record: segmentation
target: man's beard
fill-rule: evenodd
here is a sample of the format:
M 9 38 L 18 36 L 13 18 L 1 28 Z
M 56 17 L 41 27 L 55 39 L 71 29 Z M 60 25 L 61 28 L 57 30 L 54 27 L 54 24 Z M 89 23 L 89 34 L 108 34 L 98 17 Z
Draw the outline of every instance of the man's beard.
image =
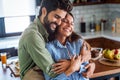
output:
M 44 19 L 44 25 L 49 35 L 48 39 L 51 41 L 52 40 L 53 40 L 55 33 L 54 32 L 56 31 L 51 29 L 51 24 L 57 25 L 55 26 L 58 27 L 57 23 L 55 22 L 49 22 L 48 19 L 47 15 Z

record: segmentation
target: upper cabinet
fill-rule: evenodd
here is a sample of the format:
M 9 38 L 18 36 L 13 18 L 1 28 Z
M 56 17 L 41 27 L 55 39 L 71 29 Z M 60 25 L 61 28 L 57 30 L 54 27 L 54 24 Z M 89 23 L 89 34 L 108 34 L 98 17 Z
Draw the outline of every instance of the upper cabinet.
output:
M 73 3 L 74 6 L 87 5 L 100 4 L 106 3 L 105 2 L 105 0 L 74 0 Z
M 120 3 L 120 0 L 73 0 L 73 5 L 76 6 L 89 5 L 99 4 L 112 3 Z
M 107 3 L 120 3 L 120 0 L 106 0 Z

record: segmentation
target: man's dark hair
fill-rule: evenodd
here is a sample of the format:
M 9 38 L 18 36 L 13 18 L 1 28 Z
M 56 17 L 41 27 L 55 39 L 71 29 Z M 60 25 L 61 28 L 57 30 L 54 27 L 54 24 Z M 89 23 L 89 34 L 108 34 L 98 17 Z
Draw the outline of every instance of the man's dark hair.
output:
M 73 7 L 71 2 L 68 0 L 42 0 L 40 7 L 41 8 L 39 12 L 39 16 L 41 16 L 42 12 L 43 11 L 41 11 L 43 7 L 45 7 L 47 11 L 47 13 L 48 13 L 54 10 L 58 9 L 58 8 L 63 10 L 69 12 L 71 11 Z

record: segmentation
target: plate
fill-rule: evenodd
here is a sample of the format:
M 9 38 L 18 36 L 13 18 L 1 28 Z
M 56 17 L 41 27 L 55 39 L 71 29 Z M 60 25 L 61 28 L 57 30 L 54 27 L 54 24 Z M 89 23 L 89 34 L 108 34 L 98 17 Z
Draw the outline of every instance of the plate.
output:
M 18 61 L 18 56 L 13 56 L 15 57 L 11 57 L 7 59 L 7 63 L 8 65 L 13 63 L 14 62 Z
M 102 57 L 102 59 L 101 57 L 98 61 L 102 64 L 110 66 L 115 66 L 120 67 L 120 62 L 119 61 L 117 62 L 112 60 L 112 61 L 108 59 Z
M 114 59 L 109 59 L 104 57 L 102 58 L 108 61 L 115 62 L 120 62 L 120 60 L 114 60 L 116 59 L 112 60 Z

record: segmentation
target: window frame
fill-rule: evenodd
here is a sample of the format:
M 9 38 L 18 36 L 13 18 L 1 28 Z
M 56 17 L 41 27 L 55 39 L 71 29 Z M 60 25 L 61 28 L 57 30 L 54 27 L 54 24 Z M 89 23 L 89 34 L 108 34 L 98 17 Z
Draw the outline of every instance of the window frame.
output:
M 18 32 L 8 33 L 5 32 L 5 17 L 1 17 L 0 20 L 0 38 L 5 37 L 18 36 L 22 34 L 22 32 Z M 37 15 L 32 15 L 28 16 L 30 17 L 30 22 L 33 22 L 36 16 Z

